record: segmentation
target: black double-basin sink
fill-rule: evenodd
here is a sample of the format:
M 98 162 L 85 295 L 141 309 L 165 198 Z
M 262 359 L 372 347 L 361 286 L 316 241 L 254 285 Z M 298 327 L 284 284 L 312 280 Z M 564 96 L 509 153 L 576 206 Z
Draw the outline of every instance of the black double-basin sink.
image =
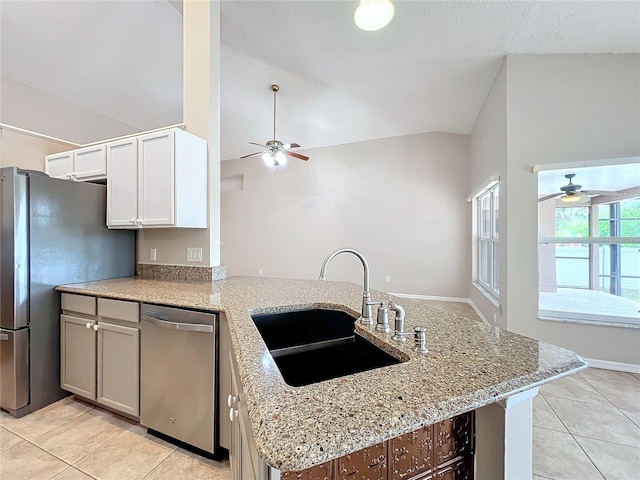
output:
M 355 318 L 343 311 L 324 309 L 311 309 L 265 314 L 252 315 L 253 320 L 282 375 L 288 385 L 298 387 L 395 364 L 401 363 L 401 361 L 355 333 Z

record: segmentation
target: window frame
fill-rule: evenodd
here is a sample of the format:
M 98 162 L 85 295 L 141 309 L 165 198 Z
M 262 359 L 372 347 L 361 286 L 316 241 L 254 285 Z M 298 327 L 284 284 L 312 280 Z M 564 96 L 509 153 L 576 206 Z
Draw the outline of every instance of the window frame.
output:
M 474 248 L 475 252 L 473 284 L 494 304 L 499 305 L 500 283 L 499 211 L 500 185 L 499 177 L 492 177 L 486 184 L 467 199 L 473 200 L 474 214 Z M 484 217 L 483 202 L 485 198 L 489 198 L 488 219 Z M 483 279 L 486 266 L 486 278 L 488 282 Z
M 500 210 L 500 182 L 493 182 L 476 196 L 476 214 L 477 224 L 476 239 L 478 252 L 476 268 L 478 273 L 476 281 L 490 294 L 497 299 L 500 297 L 500 258 L 499 254 L 500 234 L 498 225 Z M 489 201 L 488 211 L 489 215 L 487 219 L 484 214 L 483 203 L 487 197 Z M 483 274 L 486 265 L 486 277 L 488 282 L 483 279 Z

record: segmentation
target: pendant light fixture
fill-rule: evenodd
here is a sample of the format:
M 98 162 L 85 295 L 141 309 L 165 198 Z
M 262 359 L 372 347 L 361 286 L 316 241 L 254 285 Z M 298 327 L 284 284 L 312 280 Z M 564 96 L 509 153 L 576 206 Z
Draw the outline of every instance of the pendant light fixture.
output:
M 360 0 L 360 4 L 357 8 L 354 14 L 354 21 L 359 28 L 366 31 L 373 31 L 378 30 L 386 26 L 392 19 L 394 15 L 394 6 L 390 0 Z

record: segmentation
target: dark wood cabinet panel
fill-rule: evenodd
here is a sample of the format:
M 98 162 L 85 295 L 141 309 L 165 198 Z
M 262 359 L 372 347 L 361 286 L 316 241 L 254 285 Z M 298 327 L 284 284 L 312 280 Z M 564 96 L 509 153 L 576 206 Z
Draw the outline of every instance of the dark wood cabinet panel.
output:
M 387 443 L 386 441 L 339 458 L 335 462 L 335 480 L 388 480 L 388 466 Z
M 457 457 L 464 456 L 472 451 L 474 434 L 473 416 L 471 412 L 434 424 L 435 461 L 437 465 L 441 465 L 450 461 Z
M 461 460 L 454 462 L 447 466 L 438 470 L 432 478 L 434 480 L 473 480 L 474 476 L 473 465 L 474 467 L 473 456 L 469 456 Z
M 434 467 L 433 454 L 433 426 L 431 425 L 409 433 L 399 436 L 389 441 L 392 468 L 391 477 L 394 480 L 404 480 L 413 479 L 419 474 L 431 471 Z
M 281 474 L 281 480 L 333 480 L 333 460 L 301 471 L 295 472 L 286 472 Z
M 281 473 L 281 480 L 472 480 L 474 476 L 474 412 L 470 412 L 417 430 L 302 471 Z

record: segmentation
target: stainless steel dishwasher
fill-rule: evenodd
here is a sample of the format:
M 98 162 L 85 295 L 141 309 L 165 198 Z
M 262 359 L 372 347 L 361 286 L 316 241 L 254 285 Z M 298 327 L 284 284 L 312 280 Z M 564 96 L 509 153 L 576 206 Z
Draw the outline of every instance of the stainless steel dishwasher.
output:
M 217 453 L 217 428 L 216 409 L 217 385 L 216 356 L 217 315 L 213 314 L 147 304 L 142 304 L 141 327 L 141 364 L 140 423 L 150 429 L 152 433 L 160 433 L 213 454 Z

